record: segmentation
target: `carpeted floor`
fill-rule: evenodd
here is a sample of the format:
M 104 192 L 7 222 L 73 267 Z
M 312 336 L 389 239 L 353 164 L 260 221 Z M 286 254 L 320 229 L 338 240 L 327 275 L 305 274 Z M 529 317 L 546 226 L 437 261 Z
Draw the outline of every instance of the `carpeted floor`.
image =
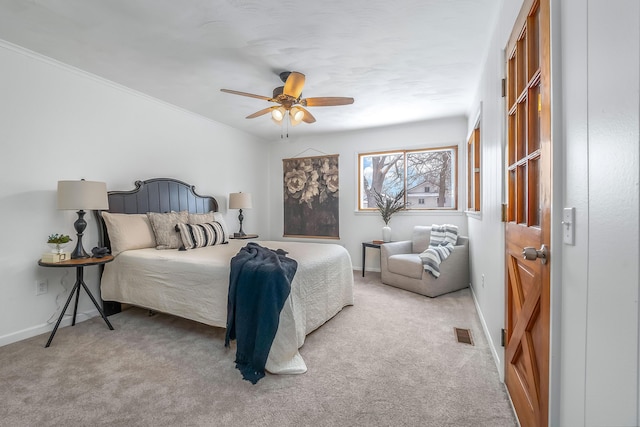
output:
M 133 308 L 110 318 L 116 330 L 110 332 L 101 318 L 97 318 L 59 330 L 50 348 L 44 348 L 48 334 L 0 347 L 0 425 L 9 426 L 293 426 L 517 426 L 516 421 L 481 328 L 469 289 L 432 299 L 380 284 L 379 274 L 368 273 L 366 278 L 355 272 L 355 305 L 347 308 L 308 337 L 300 352 L 309 368 L 307 374 L 291 376 L 268 375 L 256 385 L 243 381 L 233 362 L 236 351 L 223 348 L 224 330 L 161 314 L 149 317 L 144 310 Z M 475 345 L 457 343 L 453 327 L 470 328 Z

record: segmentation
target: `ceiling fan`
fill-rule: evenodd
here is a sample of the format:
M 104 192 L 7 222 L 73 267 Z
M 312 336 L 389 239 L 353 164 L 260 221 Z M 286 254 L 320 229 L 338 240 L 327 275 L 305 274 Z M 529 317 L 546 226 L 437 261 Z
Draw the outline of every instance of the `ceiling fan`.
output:
M 295 126 L 302 122 L 309 123 L 314 123 L 316 120 L 313 116 L 305 107 L 328 106 L 335 106 L 352 104 L 355 100 L 350 97 L 323 97 L 301 98 L 302 91 L 305 81 L 305 75 L 297 71 L 279 73 L 280 79 L 284 82 L 284 86 L 276 87 L 273 91 L 273 96 L 270 97 L 227 89 L 220 89 L 223 92 L 260 99 L 279 104 L 278 106 L 271 106 L 256 112 L 246 117 L 248 119 L 255 118 L 270 113 L 273 120 L 278 124 L 282 123 L 283 119 L 288 115 L 292 125 Z

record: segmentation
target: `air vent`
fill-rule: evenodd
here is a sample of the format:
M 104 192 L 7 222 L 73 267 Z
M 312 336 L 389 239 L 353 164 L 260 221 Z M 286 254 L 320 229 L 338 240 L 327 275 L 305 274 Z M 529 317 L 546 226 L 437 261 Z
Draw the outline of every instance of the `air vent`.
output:
M 455 327 L 454 330 L 456 336 L 457 342 L 465 344 L 474 345 L 473 342 L 470 330 L 468 329 L 463 329 Z

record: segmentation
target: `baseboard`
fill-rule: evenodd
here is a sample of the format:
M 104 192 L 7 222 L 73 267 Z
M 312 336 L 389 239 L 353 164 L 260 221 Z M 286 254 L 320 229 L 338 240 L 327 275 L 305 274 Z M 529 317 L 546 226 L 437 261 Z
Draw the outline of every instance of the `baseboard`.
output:
M 56 318 L 53 323 L 47 323 L 31 327 L 26 329 L 2 336 L 0 336 L 0 347 L 16 342 L 40 335 L 50 333 L 53 329 L 57 320 Z M 76 323 L 80 323 L 89 319 L 100 315 L 96 309 L 88 312 L 78 313 L 76 316 Z M 70 326 L 72 322 L 72 314 L 66 314 L 60 323 L 59 328 Z M 47 340 L 43 339 L 43 347 Z
M 501 382 L 504 382 L 504 373 L 503 368 L 501 365 L 500 357 L 497 351 L 495 344 L 492 340 L 491 335 L 488 328 L 476 296 L 474 290 L 473 286 L 470 286 L 472 297 L 486 338 L 489 344 L 490 349 L 494 359 L 499 376 Z

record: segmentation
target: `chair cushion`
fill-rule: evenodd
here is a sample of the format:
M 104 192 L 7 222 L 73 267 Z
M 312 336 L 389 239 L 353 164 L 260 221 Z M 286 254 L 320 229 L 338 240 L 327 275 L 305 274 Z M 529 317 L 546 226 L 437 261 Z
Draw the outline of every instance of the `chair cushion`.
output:
M 431 227 L 427 226 L 415 226 L 413 230 L 412 237 L 412 253 L 421 253 L 428 248 L 430 241 Z
M 396 254 L 398 255 L 393 255 L 388 258 L 388 270 L 393 273 L 398 274 L 416 279 L 421 279 L 424 271 L 422 260 L 417 254 Z

